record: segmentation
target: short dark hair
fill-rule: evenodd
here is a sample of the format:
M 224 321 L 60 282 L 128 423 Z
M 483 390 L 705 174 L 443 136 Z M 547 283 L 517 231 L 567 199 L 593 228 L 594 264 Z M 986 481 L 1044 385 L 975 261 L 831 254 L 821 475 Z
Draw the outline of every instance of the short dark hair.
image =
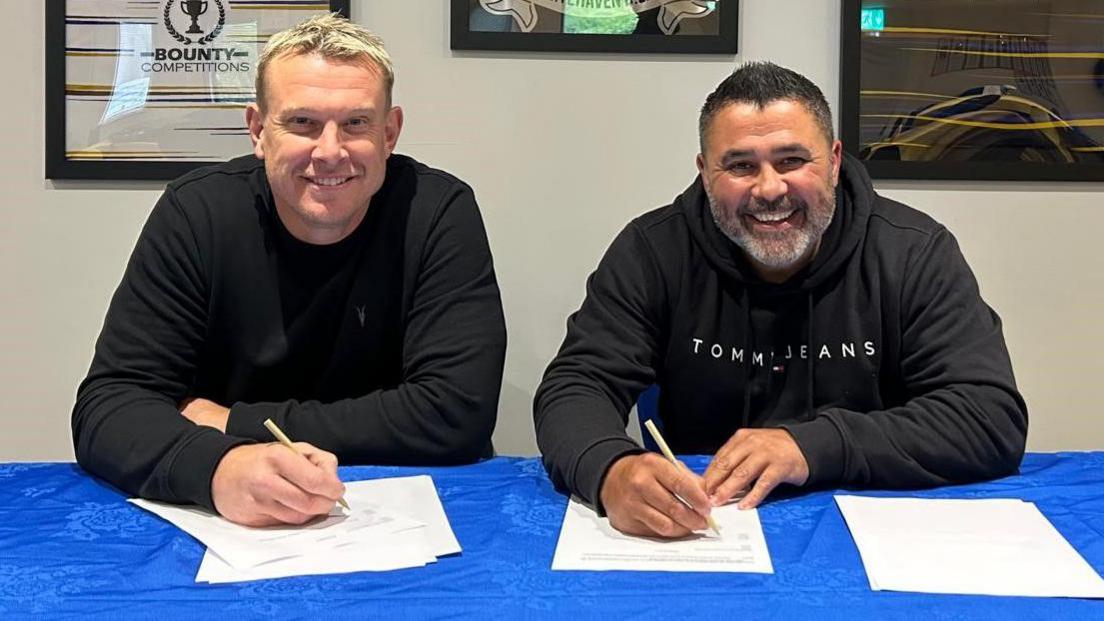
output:
M 813 117 L 830 144 L 834 139 L 834 135 L 830 108 L 821 90 L 809 79 L 793 71 L 770 62 L 757 61 L 745 63 L 724 79 L 707 98 L 701 110 L 699 121 L 699 140 L 703 153 L 706 132 L 717 112 L 731 104 L 745 103 L 752 104 L 761 109 L 777 101 L 794 101 L 801 104 Z

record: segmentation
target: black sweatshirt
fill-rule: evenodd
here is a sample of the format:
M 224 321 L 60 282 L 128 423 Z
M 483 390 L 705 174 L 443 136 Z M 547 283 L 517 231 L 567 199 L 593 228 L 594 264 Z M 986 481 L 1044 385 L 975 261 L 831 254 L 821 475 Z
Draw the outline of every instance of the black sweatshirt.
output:
M 640 393 L 652 383 L 660 386 L 659 415 L 666 440 L 677 453 L 713 454 L 741 427 L 783 427 L 792 434 L 810 465 L 809 485 L 904 487 L 937 485 L 996 477 L 1015 471 L 1023 455 L 1027 427 L 1027 409 L 1016 388 L 998 316 L 981 300 L 976 281 L 950 232 L 926 215 L 877 195 L 860 163 L 846 156 L 837 193 L 837 212 L 811 265 L 782 285 L 761 282 L 739 248 L 722 234 L 710 215 L 700 178 L 671 204 L 635 219 L 617 237 L 588 281 L 585 302 L 569 319 L 566 338 L 536 394 L 534 410 L 538 444 L 553 482 L 596 505 L 605 470 L 620 456 L 642 451 L 625 433 L 628 413 Z
M 271 417 L 290 437 L 335 453 L 341 463 L 446 464 L 469 462 L 492 453 L 490 439 L 495 423 L 506 341 L 501 301 L 484 228 L 471 188 L 454 177 L 395 154 L 388 161 L 385 183 L 372 199 L 363 222 L 344 240 L 329 246 L 310 245 L 293 238 L 277 216 L 262 162 L 251 156 L 192 172 L 169 185 L 148 219 L 108 311 L 88 376 L 79 388 L 72 420 L 76 459 L 86 469 L 134 495 L 213 508 L 210 485 L 217 463 L 230 448 L 244 443 L 273 440 L 261 422 Z M 231 408 L 226 433 L 191 423 L 179 413 L 179 404 L 188 397 L 207 398 Z

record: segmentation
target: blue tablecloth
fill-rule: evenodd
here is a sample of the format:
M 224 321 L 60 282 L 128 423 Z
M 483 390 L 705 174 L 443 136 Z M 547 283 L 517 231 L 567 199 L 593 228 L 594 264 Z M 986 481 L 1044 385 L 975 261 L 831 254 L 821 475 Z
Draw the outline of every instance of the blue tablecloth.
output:
M 71 464 L 0 464 L 0 618 L 261 618 L 556 618 L 561 621 L 585 618 L 729 618 L 958 619 L 1104 618 L 1104 602 L 1087 600 L 933 595 L 871 591 L 856 549 L 829 490 L 776 499 L 761 508 L 760 515 L 775 570 L 774 575 L 628 572 L 551 572 L 550 566 L 567 500 L 552 487 L 538 459 L 502 457 L 471 466 L 447 468 L 342 467 L 342 479 L 353 480 L 425 473 L 432 476 L 463 552 L 423 568 L 387 572 L 304 577 L 215 586 L 193 582 L 205 548 L 169 524 L 125 502 L 125 496 Z M 1029 454 L 1017 476 L 986 483 L 907 493 L 914 496 L 968 498 L 1017 497 L 1034 503 L 1098 572 L 1104 568 L 1104 453 Z M 700 470 L 707 460 L 690 457 L 687 463 Z

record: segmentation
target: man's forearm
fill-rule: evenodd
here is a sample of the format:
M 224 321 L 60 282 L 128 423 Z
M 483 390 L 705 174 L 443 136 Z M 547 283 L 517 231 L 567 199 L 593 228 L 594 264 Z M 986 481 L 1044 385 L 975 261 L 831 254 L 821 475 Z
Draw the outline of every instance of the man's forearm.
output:
M 835 408 L 822 411 L 814 421 L 787 426 L 791 430 L 809 461 L 813 482 L 829 485 L 851 485 L 895 488 L 936 486 L 995 478 L 1013 473 L 1023 457 L 1027 423 L 1022 405 L 1016 396 L 996 387 L 957 385 L 934 391 L 898 407 L 872 412 L 858 412 Z M 827 427 L 839 428 L 840 442 L 808 442 L 806 431 L 818 426 L 818 434 Z
M 226 429 L 232 435 L 260 439 L 270 435 L 261 423 L 269 417 L 294 438 L 335 454 L 342 463 L 435 464 L 469 463 L 486 455 L 496 418 L 498 391 L 488 389 L 484 398 L 462 394 L 454 388 L 430 385 L 406 384 L 394 389 L 377 391 L 364 396 L 330 403 L 292 401 L 233 404 Z
M 168 399 L 135 387 L 91 381 L 82 386 L 73 415 L 74 448 L 78 462 L 85 469 L 128 493 L 145 498 L 177 503 L 195 503 L 214 510 L 210 487 L 211 478 L 222 456 L 233 447 L 250 442 L 245 439 L 228 436 L 208 427 L 197 426 L 184 418 Z

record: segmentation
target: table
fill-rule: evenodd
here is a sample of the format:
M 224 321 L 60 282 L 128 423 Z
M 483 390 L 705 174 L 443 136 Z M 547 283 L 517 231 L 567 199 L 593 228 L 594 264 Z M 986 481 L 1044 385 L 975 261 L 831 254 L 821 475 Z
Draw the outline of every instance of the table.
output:
M 775 574 L 682 574 L 651 572 L 551 572 L 550 566 L 567 499 L 552 488 L 538 458 L 500 457 L 470 466 L 446 468 L 342 467 L 344 481 L 425 473 L 432 476 L 463 552 L 426 567 L 392 572 L 303 577 L 216 586 L 193 583 L 204 547 L 171 525 L 127 503 L 124 495 L 70 463 L 0 463 L 0 618 L 160 619 L 248 618 L 553 618 L 564 621 L 592 618 L 725 619 L 810 619 L 1104 618 L 1104 602 L 1088 600 L 934 595 L 871 591 L 856 549 L 829 490 L 775 499 L 759 511 L 775 569 Z M 1019 475 L 985 483 L 912 492 L 862 492 L 880 495 L 970 498 L 1015 497 L 1034 503 L 1098 572 L 1104 568 L 1104 453 L 1028 454 Z M 703 457 L 687 457 L 688 465 L 700 471 L 708 461 Z

